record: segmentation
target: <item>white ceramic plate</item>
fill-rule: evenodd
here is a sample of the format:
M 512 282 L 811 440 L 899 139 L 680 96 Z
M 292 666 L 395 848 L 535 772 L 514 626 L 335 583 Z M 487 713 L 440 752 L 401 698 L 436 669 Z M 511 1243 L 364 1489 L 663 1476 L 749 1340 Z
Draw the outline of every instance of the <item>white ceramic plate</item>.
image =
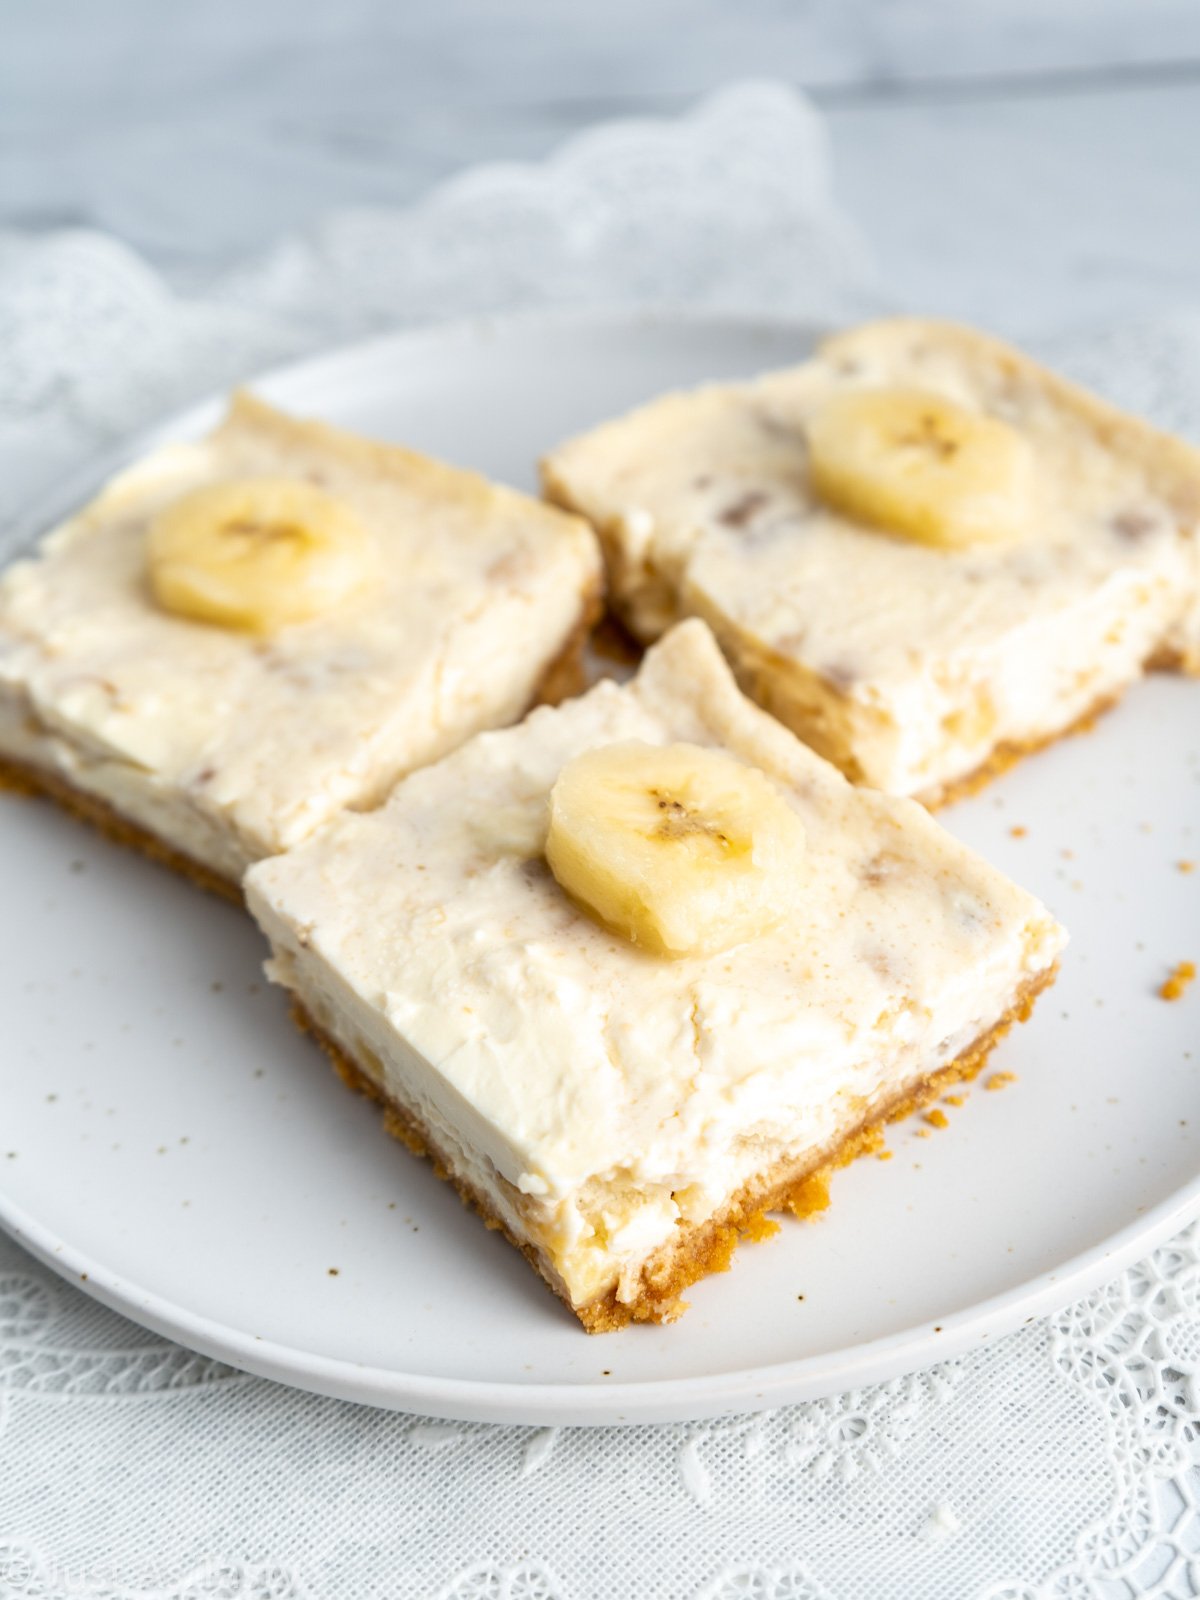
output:
M 1200 957 L 1200 879 L 1176 865 L 1200 857 L 1200 685 L 1162 677 L 1139 687 L 1093 733 L 1053 747 L 944 817 L 949 827 L 1054 906 L 1074 935 L 1058 985 L 992 1061 L 1019 1080 L 1000 1094 L 974 1088 L 947 1130 L 918 1139 L 912 1122 L 891 1130 L 892 1162 L 863 1161 L 837 1177 L 831 1212 L 739 1254 L 734 1270 L 691 1291 L 692 1309 L 679 1324 L 588 1339 L 511 1249 L 381 1131 L 376 1111 L 344 1090 L 259 976 L 264 946 L 249 919 L 38 802 L 0 800 L 0 1005 L 5 1039 L 0 1089 L 0 1222 L 45 1262 L 139 1322 L 253 1372 L 337 1396 L 457 1418 L 565 1424 L 690 1418 L 816 1396 L 919 1367 L 980 1344 L 1100 1283 L 1200 1210 L 1200 987 L 1172 1006 L 1155 993 L 1174 961 Z M 610 315 L 519 319 L 388 338 L 276 373 L 257 386 L 269 399 L 532 486 L 537 453 L 563 436 L 670 386 L 742 374 L 801 357 L 812 336 L 797 326 L 723 318 Z M 44 525 L 94 488 L 112 460 L 67 488 L 39 519 Z M 162 433 L 185 436 L 211 425 L 219 405 L 182 416 Z

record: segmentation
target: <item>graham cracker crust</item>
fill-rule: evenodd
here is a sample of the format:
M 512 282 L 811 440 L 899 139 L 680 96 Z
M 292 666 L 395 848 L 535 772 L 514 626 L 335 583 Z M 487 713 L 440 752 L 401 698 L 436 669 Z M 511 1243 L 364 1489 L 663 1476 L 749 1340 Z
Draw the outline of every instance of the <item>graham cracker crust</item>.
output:
M 913 795 L 930 813 L 972 796 L 1020 762 L 1060 740 L 1092 732 L 1100 718 L 1121 703 L 1125 689 L 1103 695 L 1067 726 L 1030 740 L 1001 742 L 981 764 L 962 776 Z M 599 658 L 608 659 L 623 667 L 636 666 L 646 651 L 617 610 L 601 605 L 593 618 L 591 636 L 593 653 Z M 1178 650 L 1161 647 L 1144 663 L 1143 672 L 1181 672 L 1200 676 L 1200 666 L 1185 658 Z M 580 654 L 575 667 L 579 680 L 559 699 L 578 693 L 596 679 L 596 673 L 588 677 Z M 864 781 L 859 771 L 830 757 L 832 764 L 839 767 L 853 784 L 862 785 Z M 805 735 L 793 729 L 802 741 Z M 543 703 L 558 703 L 556 698 Z
M 76 818 L 92 826 L 112 842 L 134 850 L 181 875 L 200 888 L 239 905 L 244 903 L 240 885 L 184 853 L 147 829 L 123 816 L 105 801 L 75 787 L 55 772 L 0 755 L 0 791 L 51 800 Z M 545 670 L 526 710 L 545 704 L 556 704 L 585 688 L 584 649 L 588 638 L 603 609 L 602 593 L 598 585 L 582 595 L 579 617 L 563 646 Z
M 681 1293 L 702 1277 L 727 1270 L 741 1240 L 759 1241 L 775 1234 L 779 1227 L 766 1214 L 776 1210 L 802 1219 L 825 1209 L 830 1202 L 829 1183 L 834 1171 L 881 1147 L 885 1124 L 905 1117 L 941 1096 L 952 1084 L 973 1079 L 1013 1024 L 1026 1021 L 1040 992 L 1056 980 L 1057 964 L 1023 985 L 1009 1010 L 953 1061 L 870 1110 L 859 1125 L 829 1148 L 768 1169 L 745 1185 L 719 1213 L 699 1224 L 679 1223 L 678 1238 L 662 1246 L 643 1265 L 636 1295 L 629 1301 L 618 1301 L 616 1290 L 582 1308 L 572 1305 L 552 1264 L 537 1246 L 516 1236 L 496 1212 L 489 1198 L 455 1171 L 421 1120 L 389 1095 L 314 1020 L 299 1001 L 293 1000 L 292 1019 L 322 1047 L 345 1084 L 382 1106 L 386 1131 L 404 1143 L 413 1154 L 430 1158 L 436 1175 L 452 1184 L 465 1204 L 476 1211 L 489 1229 L 500 1231 L 524 1256 L 590 1334 L 615 1331 L 635 1322 L 667 1323 L 687 1309 Z
M 1200 651 L 1186 652 L 1181 646 L 1165 645 L 1156 650 L 1145 663 L 1145 672 L 1170 672 L 1190 676 L 1200 676 Z
M 915 797 L 931 812 L 971 796 L 1023 759 L 1063 739 L 1091 732 L 1101 717 L 1120 703 L 1124 690 L 1102 696 L 1078 718 L 1064 728 L 1033 740 L 1001 743 L 985 762 L 965 775 Z M 1143 673 L 1164 672 L 1200 675 L 1200 665 L 1195 664 L 1179 650 L 1172 647 L 1159 646 L 1143 664 Z
M 89 824 L 114 843 L 134 850 L 181 875 L 202 889 L 240 905 L 243 901 L 240 885 L 170 845 L 148 829 L 123 817 L 106 802 L 75 787 L 51 771 L 0 757 L 0 789 L 22 795 L 49 799 L 77 818 Z
M 576 622 L 559 653 L 548 665 L 525 713 L 543 705 L 554 706 L 583 692 L 590 684 L 585 662 L 585 647 L 593 631 L 600 622 L 605 612 L 603 581 L 597 578 L 596 583 L 581 596 L 581 608 Z
M 1123 692 L 1103 695 L 1074 721 L 1063 728 L 1028 741 L 1005 741 L 1000 743 L 980 765 L 961 777 L 946 782 L 914 796 L 928 810 L 932 812 L 978 793 L 992 781 L 1027 757 L 1063 739 L 1091 732 L 1100 718 L 1120 702 Z

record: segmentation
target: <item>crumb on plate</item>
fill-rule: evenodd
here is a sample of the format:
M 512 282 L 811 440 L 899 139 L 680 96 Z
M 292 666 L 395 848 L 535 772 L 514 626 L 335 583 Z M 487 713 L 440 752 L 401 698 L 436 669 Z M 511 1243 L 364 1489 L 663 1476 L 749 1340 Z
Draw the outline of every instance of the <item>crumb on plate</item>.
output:
M 1187 988 L 1196 976 L 1196 964 L 1191 961 L 1180 961 L 1174 968 L 1162 986 L 1159 992 L 1160 997 L 1167 1001 L 1176 1001 L 1182 998 Z

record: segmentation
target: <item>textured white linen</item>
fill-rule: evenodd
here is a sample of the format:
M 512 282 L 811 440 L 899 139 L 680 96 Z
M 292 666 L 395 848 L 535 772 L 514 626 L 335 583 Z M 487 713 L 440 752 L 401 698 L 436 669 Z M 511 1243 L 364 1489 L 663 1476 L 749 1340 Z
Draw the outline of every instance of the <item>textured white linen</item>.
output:
M 712 1423 L 597 1431 L 475 1426 L 378 1413 L 281 1389 L 186 1352 L 109 1314 L 0 1238 L 0 1600 L 143 1600 L 206 1596 L 570 1600 L 650 1596 L 691 1600 L 1107 1600 L 1145 1593 L 1200 1595 L 1200 1229 L 1195 1227 L 1086 1301 L 978 1353 L 913 1377 L 822 1402 Z M 223 277 L 201 298 L 179 299 L 123 245 L 97 235 L 0 236 L 0 514 L 9 524 L 56 475 L 167 410 L 287 356 L 404 322 L 541 304 L 681 302 L 845 319 L 886 305 L 850 226 L 831 199 L 823 128 L 808 106 L 784 90 L 761 84 L 728 91 L 680 122 L 615 125 L 584 136 L 541 167 L 491 167 L 469 172 L 406 213 L 347 213 Z M 1127 404 L 1200 438 L 1200 316 L 1180 314 L 1157 323 L 1043 342 L 1043 353 Z

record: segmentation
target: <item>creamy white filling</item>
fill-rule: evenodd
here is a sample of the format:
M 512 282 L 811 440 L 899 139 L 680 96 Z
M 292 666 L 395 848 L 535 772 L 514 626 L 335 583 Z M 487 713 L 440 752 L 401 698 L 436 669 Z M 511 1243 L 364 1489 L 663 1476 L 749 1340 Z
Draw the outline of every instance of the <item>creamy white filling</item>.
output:
M 1033 745 L 1067 728 L 1141 677 L 1147 660 L 1169 633 L 1178 595 L 1171 583 L 1135 572 L 1119 572 L 1064 612 L 1049 617 L 1033 613 L 1002 642 L 887 682 L 848 687 L 843 694 L 822 697 L 822 716 L 840 755 L 856 762 L 860 780 L 890 792 L 936 798 L 939 787 L 976 770 L 999 744 Z M 765 685 L 765 694 L 786 695 L 787 673 L 779 686 Z
M 1191 571 L 1190 584 L 1173 625 L 1163 640 L 1164 652 L 1187 672 L 1200 676 L 1200 536 L 1196 536 L 1189 548 Z
M 576 1305 L 586 1304 L 617 1286 L 620 1297 L 633 1299 L 644 1260 L 672 1241 L 679 1222 L 701 1222 L 722 1210 L 746 1185 L 772 1169 L 832 1150 L 875 1112 L 966 1051 L 1004 1016 L 1023 987 L 1045 969 L 1059 945 L 1044 923 L 1021 926 L 977 968 L 948 976 L 941 992 L 859 1034 L 818 1063 L 797 1059 L 792 1082 L 775 1072 L 744 1085 L 738 1106 L 724 1119 L 710 1115 L 684 1153 L 673 1143 L 650 1144 L 630 1165 L 548 1195 L 548 1180 L 518 1170 L 529 1156 L 389 1026 L 386 1016 L 311 952 L 294 944 L 295 932 L 257 898 L 252 906 L 276 952 L 267 975 L 297 996 L 311 1016 L 391 1099 L 410 1112 L 436 1143 L 439 1154 L 515 1233 L 541 1247 Z M 526 1048 L 532 1048 L 537 1019 L 531 1017 Z
M 784 1160 L 819 1151 L 864 1119 L 871 1107 L 960 1054 L 1008 1010 L 1019 990 L 1053 963 L 1065 937 L 1044 908 L 950 838 L 920 807 L 854 788 L 737 692 L 706 627 L 684 623 L 650 652 L 631 686 L 607 685 L 504 733 L 487 735 L 403 783 L 379 813 L 344 817 L 302 849 L 250 869 L 247 899 L 276 951 L 275 977 L 299 993 L 400 1102 L 439 1130 L 476 1187 L 519 1212 L 522 1233 L 546 1248 L 578 1304 L 618 1284 L 631 1293 L 637 1264 L 673 1236 L 678 1220 L 704 1221 L 746 1183 Z M 547 794 L 564 762 L 584 748 L 625 738 L 717 744 L 766 773 L 801 816 L 809 843 L 800 907 L 790 921 L 715 957 L 653 958 L 595 924 L 565 897 L 540 858 Z
M 151 834 L 189 858 L 236 884 L 251 861 L 266 853 L 262 845 L 247 843 L 225 819 L 205 814 L 185 789 L 164 783 L 151 772 L 129 762 L 92 756 L 60 735 L 40 727 L 18 701 L 0 695 L 0 753 L 28 767 L 44 770 L 77 790 L 106 804 L 118 815 Z
M 581 608 L 599 580 L 599 555 L 589 529 L 522 495 L 421 457 L 292 419 L 243 398 L 208 439 L 163 448 L 115 479 L 92 504 L 47 536 L 35 557 L 14 564 L 0 580 L 0 753 L 46 765 L 218 872 L 235 877 L 247 861 L 295 846 L 342 807 L 376 805 L 400 775 L 443 755 L 472 733 L 516 719 L 580 621 Z M 261 637 L 184 618 L 157 605 L 147 583 L 147 532 L 159 510 L 192 489 L 250 475 L 315 481 L 349 507 L 378 547 L 378 579 L 331 612 Z
M 285 987 L 299 1000 L 312 1020 L 385 1095 L 411 1116 L 423 1135 L 432 1141 L 440 1158 L 519 1236 L 529 1235 L 537 1244 L 541 1230 L 553 1235 L 553 1211 L 541 1217 L 535 1204 L 517 1203 L 511 1187 L 502 1181 L 495 1164 L 485 1152 L 487 1128 L 463 1099 L 450 1095 L 422 1059 L 336 973 L 287 941 L 289 936 L 280 930 L 265 970 L 271 981 Z M 259 907 L 261 922 L 267 927 L 273 919 Z
M 1164 648 L 1200 671 L 1200 454 L 1069 390 L 1021 358 L 964 331 L 903 319 L 847 333 L 802 366 L 746 383 L 667 396 L 562 446 L 545 463 L 546 484 L 555 500 L 585 511 L 602 534 L 614 598 L 639 636 L 651 640 L 679 616 L 700 615 L 711 624 L 749 692 L 844 769 L 887 792 L 928 796 L 983 764 L 998 744 L 1026 745 L 1053 736 L 1140 675 L 1147 660 Z M 1031 448 L 1036 472 L 1027 526 L 1011 544 L 938 551 L 844 517 L 814 496 L 807 469 L 807 428 L 814 410 L 833 392 L 882 383 L 927 388 L 1017 428 Z

